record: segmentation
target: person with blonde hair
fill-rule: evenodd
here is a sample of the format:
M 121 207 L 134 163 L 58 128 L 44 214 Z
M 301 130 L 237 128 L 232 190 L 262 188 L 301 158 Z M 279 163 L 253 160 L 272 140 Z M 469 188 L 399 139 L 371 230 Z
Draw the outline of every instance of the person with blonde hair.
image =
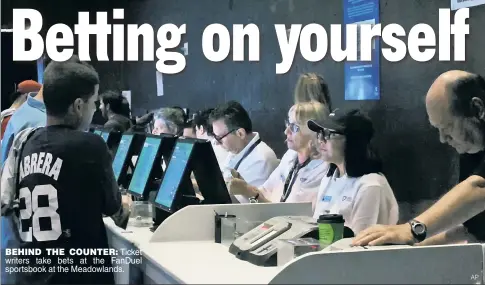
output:
M 297 103 L 316 101 L 326 105 L 327 109 L 331 112 L 331 98 L 330 98 L 328 85 L 322 76 L 315 73 L 305 73 L 299 76 L 294 92 L 294 102 Z
M 235 173 L 232 175 L 236 177 L 232 179 L 227 183 L 229 192 L 233 195 L 242 195 L 249 198 L 250 202 L 310 202 L 315 203 L 320 182 L 328 170 L 328 164 L 313 155 L 311 144 L 314 135 L 307 125 L 307 121 L 312 120 L 320 119 L 328 115 L 327 105 L 314 101 L 312 102 L 298 103 L 291 107 L 288 113 L 288 117 L 285 123 L 285 132 L 287 145 L 290 150 L 283 157 L 280 163 L 261 187 L 255 187 L 248 184 Z

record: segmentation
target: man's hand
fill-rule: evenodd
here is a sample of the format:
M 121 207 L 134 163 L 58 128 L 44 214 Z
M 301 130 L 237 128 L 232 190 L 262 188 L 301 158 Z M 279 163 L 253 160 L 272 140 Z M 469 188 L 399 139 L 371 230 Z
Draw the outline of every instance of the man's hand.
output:
M 131 196 L 132 195 L 122 195 L 122 205 L 126 206 L 130 209 L 133 202 Z
M 248 186 L 247 182 L 242 179 L 236 178 L 232 178 L 234 179 L 230 179 L 227 183 L 227 188 L 230 194 L 235 195 L 242 195 L 246 197 L 252 196 L 251 195 L 250 190 Z
M 353 246 L 367 246 L 365 245 L 373 246 L 387 244 L 404 244 L 413 245 L 415 241 L 411 231 L 411 226 L 408 224 L 403 224 L 401 225 L 391 225 L 393 226 L 377 225 L 373 226 L 359 233 L 354 239 L 352 243 Z

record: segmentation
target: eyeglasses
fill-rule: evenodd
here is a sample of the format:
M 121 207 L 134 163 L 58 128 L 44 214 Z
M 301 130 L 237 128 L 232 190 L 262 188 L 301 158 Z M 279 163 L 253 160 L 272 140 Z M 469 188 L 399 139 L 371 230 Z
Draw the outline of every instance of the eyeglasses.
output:
M 328 140 L 336 138 L 343 135 L 343 133 L 336 131 L 325 129 L 323 129 L 317 133 L 317 137 L 318 141 L 326 143 Z
M 289 128 L 292 133 L 296 133 L 300 131 L 300 126 L 295 123 L 291 123 L 287 120 L 285 120 L 285 127 L 288 128 Z
M 219 143 L 223 143 L 221 141 L 227 136 L 237 130 L 238 129 L 233 129 L 231 130 L 225 134 L 220 136 L 216 136 L 214 133 L 214 136 L 213 136 L 215 140 Z

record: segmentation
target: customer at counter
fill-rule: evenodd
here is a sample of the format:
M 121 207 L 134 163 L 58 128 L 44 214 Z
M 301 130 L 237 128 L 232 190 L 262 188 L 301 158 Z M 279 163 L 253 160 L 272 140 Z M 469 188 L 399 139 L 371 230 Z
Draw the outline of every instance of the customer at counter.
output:
M 349 227 L 356 234 L 372 225 L 379 224 L 395 225 L 399 218 L 398 205 L 393 192 L 386 178 L 382 172 L 382 166 L 381 162 L 370 149 L 370 144 L 374 131 L 371 121 L 357 110 L 347 112 L 337 110 L 322 120 L 308 120 L 308 128 L 317 134 L 319 149 L 323 159 L 330 164 L 330 169 L 322 180 L 318 194 L 314 215 L 315 219 L 324 214 L 341 214 L 345 220 L 345 226 Z
M 130 112 L 128 102 L 124 96 L 120 93 L 115 91 L 107 91 L 99 96 L 100 98 L 100 104 L 99 108 L 103 117 L 108 120 L 104 125 L 104 129 L 108 131 L 113 131 L 124 132 L 130 129 L 133 125 L 130 118 Z
M 289 111 L 285 129 L 286 141 L 288 147 L 291 152 L 287 152 L 283 157 L 279 165 L 264 184 L 259 188 L 249 184 L 242 178 L 234 178 L 229 181 L 228 189 L 232 195 L 241 195 L 253 202 L 310 202 L 315 203 L 319 185 L 322 178 L 328 170 L 328 164 L 318 158 L 319 156 L 314 150 L 311 145 L 312 138 L 314 135 L 308 128 L 306 124 L 307 120 L 319 120 L 328 115 L 326 106 L 317 102 L 296 103 Z
M 82 256 L 69 255 L 70 249 L 108 249 L 108 242 L 102 216 L 104 214 L 112 217 L 117 225 L 125 229 L 128 221 L 130 199 L 126 197 L 122 200 L 112 169 L 110 156 L 106 144 L 98 135 L 83 131 L 89 127 L 96 108 L 95 103 L 98 99 L 99 77 L 94 69 L 74 56 L 66 62 L 51 62 L 47 67 L 44 74 L 43 99 L 45 103 L 47 118 L 47 126 L 23 131 L 16 136 L 2 172 L 1 187 L 1 196 L 2 216 L 7 215 L 16 221 L 18 249 L 42 249 L 42 255 L 22 255 L 31 272 L 19 271 L 15 284 L 65 284 L 75 282 L 81 284 L 114 284 L 113 273 L 109 270 L 111 258 L 105 255 L 94 255 L 104 261 L 95 263 L 91 257 L 85 263 Z M 68 273 L 62 272 L 43 272 L 46 263 L 36 261 L 47 255 L 46 248 L 63 248 L 73 267 L 83 265 L 93 267 L 93 272 L 72 271 Z M 49 265 L 54 266 L 59 265 L 57 257 Z
M 230 178 L 232 172 L 237 171 L 249 185 L 258 187 L 266 181 L 278 164 L 278 160 L 275 153 L 266 143 L 262 141 L 258 133 L 253 131 L 252 122 L 247 112 L 242 105 L 234 101 L 230 101 L 216 108 L 210 115 L 210 122 L 212 126 L 215 141 L 225 149 L 229 154 L 224 163 L 222 170 L 226 180 Z M 245 203 L 249 202 L 248 198 L 237 194 L 236 198 L 241 203 Z
M 466 154 L 478 157 L 474 160 L 480 162 L 466 179 L 452 189 L 426 211 L 406 224 L 391 226 L 377 225 L 361 232 L 353 241 L 353 245 L 358 246 L 366 245 L 399 244 L 415 244 L 423 246 L 464 242 L 485 242 L 485 158 L 484 154 L 485 144 L 485 80 L 482 76 L 463 71 L 449 71 L 439 76 L 432 85 L 426 97 L 426 108 L 431 126 L 438 129 L 441 143 L 447 143 L 456 149 L 459 154 Z

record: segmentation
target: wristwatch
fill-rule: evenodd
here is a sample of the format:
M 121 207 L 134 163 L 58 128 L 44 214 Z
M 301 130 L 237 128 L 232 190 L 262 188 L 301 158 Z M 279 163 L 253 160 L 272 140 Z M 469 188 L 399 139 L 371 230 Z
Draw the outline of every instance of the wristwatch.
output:
M 425 240 L 426 238 L 427 233 L 427 229 L 426 225 L 416 220 L 411 220 L 409 223 L 411 227 L 411 231 L 414 238 L 416 242 L 421 242 Z
M 257 193 L 254 197 L 250 197 L 249 200 L 250 203 L 258 203 L 259 193 Z

